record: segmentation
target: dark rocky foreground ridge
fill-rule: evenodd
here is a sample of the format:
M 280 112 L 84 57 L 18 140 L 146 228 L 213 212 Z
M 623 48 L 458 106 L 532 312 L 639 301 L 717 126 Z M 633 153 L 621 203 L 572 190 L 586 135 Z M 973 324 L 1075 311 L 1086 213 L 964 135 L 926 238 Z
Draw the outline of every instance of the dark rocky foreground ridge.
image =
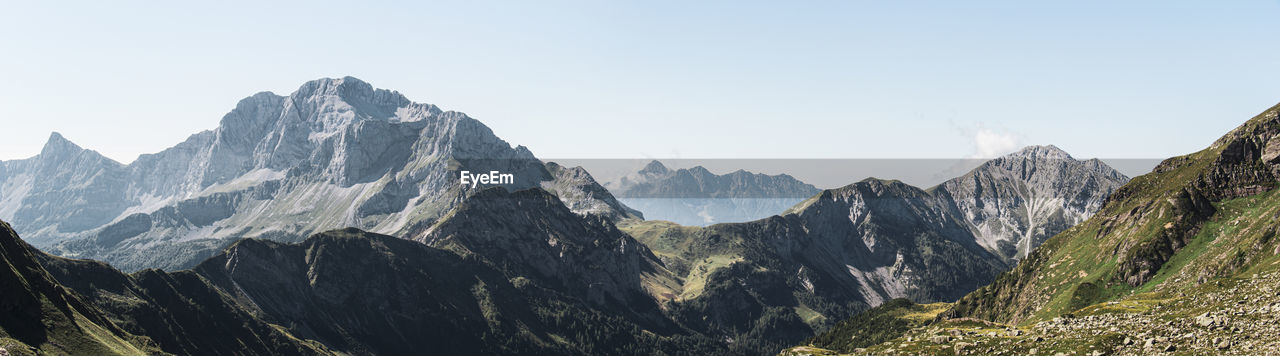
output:
M 504 271 L 485 261 L 403 239 L 351 229 L 323 232 L 294 245 L 254 239 L 243 239 L 190 271 L 166 272 L 150 269 L 126 275 L 101 262 L 69 259 L 44 254 L 21 241 L 5 223 L 0 229 L 3 261 L 21 273 L 3 279 L 5 290 L 0 345 L 13 354 L 27 354 L 33 349 L 56 354 L 340 354 L 418 354 L 426 351 L 453 354 L 577 354 L 730 353 L 720 344 L 674 325 L 656 325 L 643 317 L 650 309 L 630 313 L 597 305 L 540 285 L 535 279 Z
M 995 281 L 936 311 L 925 324 L 869 343 L 845 346 L 827 340 L 870 339 L 874 337 L 853 328 L 837 328 L 810 341 L 819 347 L 797 347 L 786 351 L 790 354 L 830 354 L 838 351 L 866 354 L 1048 354 L 1058 353 L 1140 355 L 1159 353 L 1273 355 L 1280 346 L 1276 325 L 1280 317 L 1280 242 L 1275 237 L 1280 228 L 1280 197 L 1275 188 L 1280 182 L 1280 110 L 1279 104 L 1259 114 L 1197 153 L 1166 159 L 1150 173 L 1133 179 L 1109 198 L 1099 214 L 1051 238 L 1010 271 L 1001 274 Z

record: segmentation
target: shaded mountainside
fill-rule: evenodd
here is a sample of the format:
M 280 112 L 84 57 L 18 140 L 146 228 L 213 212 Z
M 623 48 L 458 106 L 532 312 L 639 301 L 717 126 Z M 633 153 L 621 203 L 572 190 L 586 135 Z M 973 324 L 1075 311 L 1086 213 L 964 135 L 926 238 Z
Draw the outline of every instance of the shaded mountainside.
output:
M 300 244 L 284 244 L 260 240 L 244 240 L 194 270 L 218 287 L 231 293 L 243 306 L 305 338 L 313 338 L 344 352 L 382 354 L 409 354 L 427 351 L 455 354 L 553 353 L 558 354 L 620 354 L 645 353 L 655 350 L 701 349 L 696 339 L 677 336 L 666 337 L 644 331 L 634 323 L 590 307 L 579 300 L 540 285 L 531 278 L 506 273 L 472 257 L 466 257 L 407 240 L 350 229 L 317 234 Z
M 42 253 L 22 241 L 7 223 L 0 221 L 0 263 L 5 268 L 0 268 L 0 336 L 0 347 L 8 354 L 25 355 L 38 354 L 118 354 L 143 355 L 159 351 L 150 339 L 133 335 L 116 325 L 104 314 L 61 285 L 39 262 L 38 258 Z
M 31 289 L 6 284 L 4 309 L 11 315 L 2 319 L 0 346 L 19 354 L 28 354 L 31 346 L 50 353 L 93 354 L 139 354 L 164 352 L 178 354 L 414 354 L 425 350 L 453 354 L 710 354 L 727 353 L 725 345 L 668 322 L 640 319 L 642 312 L 626 313 L 613 306 L 606 308 L 543 285 L 538 278 L 496 268 L 493 263 L 400 238 L 364 232 L 353 228 L 319 233 L 293 245 L 257 239 L 243 239 L 189 271 L 171 273 L 150 269 L 126 275 L 103 263 L 49 256 L 27 246 L 5 225 L 0 241 L 4 258 Z
M 840 188 L 823 191 L 779 216 L 743 223 L 718 224 L 705 227 L 682 226 L 662 221 L 626 221 L 618 225 L 649 247 L 679 279 L 680 286 L 663 297 L 676 319 L 726 337 L 774 344 L 791 345 L 856 313 L 900 297 L 923 303 L 953 301 L 988 283 L 1017 260 L 999 244 L 1034 243 L 1038 235 L 1058 233 L 1068 220 L 1083 219 L 1126 178 L 1097 161 L 1076 161 L 1053 146 L 1035 146 L 985 164 L 966 175 L 926 191 L 897 181 L 869 179 Z M 1004 224 L 1002 229 L 992 229 L 996 222 Z
M 1275 237 L 1280 227 L 1280 194 L 1274 189 L 1280 182 L 1280 104 L 1246 122 L 1201 151 L 1165 160 L 1150 173 L 1133 179 L 1111 196 L 1096 215 L 1050 239 L 1009 272 L 1003 273 L 992 283 L 961 298 L 928 326 L 911 329 L 890 341 L 856 350 L 858 354 L 1051 353 L 1061 352 L 1136 355 L 1165 352 L 1250 355 L 1272 353 L 1279 347 L 1280 289 L 1280 244 Z M 832 351 L 799 346 L 787 351 L 794 354 L 824 354 Z
M 117 325 L 131 333 L 150 337 L 165 352 L 183 355 L 210 354 L 237 355 L 300 355 L 333 354 L 330 350 L 316 342 L 298 338 L 278 326 L 261 320 L 240 305 L 222 290 L 216 288 L 200 275 L 187 271 L 168 273 L 152 269 L 145 270 L 132 274 L 125 274 L 101 262 L 89 260 L 73 260 L 40 253 L 40 261 L 62 285 L 80 295 L 112 319 Z
M 428 245 L 486 261 L 510 273 L 526 276 L 546 286 L 575 295 L 597 304 L 658 311 L 643 285 L 642 276 L 669 277 L 669 273 L 646 247 L 618 229 L 606 219 L 592 216 L 578 217 L 553 195 L 537 188 L 509 193 L 500 188 L 492 188 L 475 195 L 435 225 L 419 235 L 409 237 Z
M 34 244 L 61 256 L 100 259 L 126 270 L 149 268 L 181 269 L 195 265 L 238 238 L 249 237 L 296 242 L 313 233 L 330 229 L 352 226 L 371 231 L 401 235 L 429 225 L 474 192 L 487 185 L 459 185 L 460 172 L 511 174 L 511 180 L 500 185 L 513 190 L 544 186 L 563 197 L 577 213 L 623 219 L 638 217 L 582 172 L 546 166 L 522 146 L 511 147 L 480 122 L 461 113 L 409 101 L 397 92 L 379 89 L 352 77 L 309 81 L 287 97 L 263 92 L 242 100 L 220 122 L 216 129 L 196 134 L 176 146 L 123 165 L 79 147 L 55 133 L 38 156 L 0 163 L 0 219 L 11 220 Z
M 717 175 L 700 166 L 687 169 L 671 170 L 655 159 L 639 171 L 604 185 L 612 191 L 626 204 L 644 212 L 649 219 L 671 221 L 685 225 L 702 226 L 725 222 L 747 222 L 775 215 L 803 200 L 816 194 L 821 190 L 785 174 L 771 176 L 739 170 L 722 175 Z

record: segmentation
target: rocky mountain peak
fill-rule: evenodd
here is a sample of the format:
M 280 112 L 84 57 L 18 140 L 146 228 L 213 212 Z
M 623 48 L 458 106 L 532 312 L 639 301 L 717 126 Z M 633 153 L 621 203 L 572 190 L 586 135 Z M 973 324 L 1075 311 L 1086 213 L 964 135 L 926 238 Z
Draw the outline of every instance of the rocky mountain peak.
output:
M 324 78 L 310 81 L 304 84 L 294 93 L 290 97 L 294 105 L 309 106 L 331 107 L 338 110 L 349 109 L 354 110 L 357 118 L 364 117 L 380 119 L 387 119 L 395 116 L 398 108 L 410 105 L 412 102 L 398 92 L 384 89 L 376 89 L 368 83 L 356 78 L 348 76 L 341 78 Z M 346 104 L 350 108 L 343 108 L 339 103 Z
M 919 190 L 919 188 L 914 187 L 895 179 L 885 179 L 869 177 L 855 183 L 839 188 L 833 189 L 838 193 L 845 193 L 855 191 L 864 191 L 880 195 L 899 193 L 905 190 Z
M 649 175 L 668 175 L 671 171 L 667 167 L 657 160 L 654 160 L 649 163 L 641 170 L 639 172 L 640 174 Z
M 1065 151 L 1053 145 L 1033 145 L 1025 147 L 1020 150 L 1001 157 L 1007 159 L 1021 159 L 1044 160 L 1054 160 L 1075 159 Z
M 40 154 L 42 157 L 57 156 L 69 153 L 77 153 L 83 151 L 83 148 L 75 144 L 57 132 L 52 132 L 46 143 L 43 147 Z
M 691 174 L 698 177 L 703 177 L 714 176 L 714 174 L 702 166 L 696 166 L 686 170 Z
M 980 244 L 1010 261 L 1022 257 L 1053 235 L 1086 219 L 1101 208 L 1107 197 L 1128 182 L 1128 178 L 1099 160 L 1080 161 L 1054 145 L 1027 146 L 1019 151 L 987 162 L 965 175 L 943 183 L 934 189 L 952 200 L 968 222 Z

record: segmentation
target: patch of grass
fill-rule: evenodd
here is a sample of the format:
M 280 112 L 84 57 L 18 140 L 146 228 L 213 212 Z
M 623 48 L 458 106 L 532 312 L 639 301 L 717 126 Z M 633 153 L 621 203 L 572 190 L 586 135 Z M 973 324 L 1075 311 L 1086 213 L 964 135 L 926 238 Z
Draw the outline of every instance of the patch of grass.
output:
M 694 261 L 689 273 L 685 279 L 680 297 L 682 299 L 690 299 L 697 298 L 702 292 L 708 277 L 714 272 L 719 269 L 728 267 L 734 263 L 743 261 L 743 257 L 732 255 L 717 255 L 710 256 L 698 261 Z
M 905 299 L 895 299 L 840 322 L 829 330 L 808 340 L 806 344 L 813 347 L 840 352 L 852 352 L 856 349 L 874 345 L 900 337 L 910 329 L 924 325 L 932 320 L 941 312 L 949 307 L 949 303 L 917 304 Z

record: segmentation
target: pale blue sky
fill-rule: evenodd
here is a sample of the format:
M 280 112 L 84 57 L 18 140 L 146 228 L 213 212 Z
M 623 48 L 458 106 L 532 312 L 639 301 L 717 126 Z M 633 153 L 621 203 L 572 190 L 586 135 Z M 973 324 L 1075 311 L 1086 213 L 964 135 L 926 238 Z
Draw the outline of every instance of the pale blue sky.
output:
M 261 90 L 287 94 L 309 79 L 350 75 L 445 109 L 463 111 L 489 125 L 498 135 L 545 158 L 948 158 L 996 154 L 1020 144 L 1055 144 L 1080 157 L 1153 158 L 1193 152 L 1280 99 L 1280 1 L 1258 1 L 910 1 L 768 2 L 606 1 L 582 2 L 532 1 L 413 4 L 342 2 L 176 4 L 185 2 L 3 2 L 0 19 L 0 160 L 36 155 L 51 130 L 123 162 L 176 144 L 192 133 L 211 128 L 238 100 Z

